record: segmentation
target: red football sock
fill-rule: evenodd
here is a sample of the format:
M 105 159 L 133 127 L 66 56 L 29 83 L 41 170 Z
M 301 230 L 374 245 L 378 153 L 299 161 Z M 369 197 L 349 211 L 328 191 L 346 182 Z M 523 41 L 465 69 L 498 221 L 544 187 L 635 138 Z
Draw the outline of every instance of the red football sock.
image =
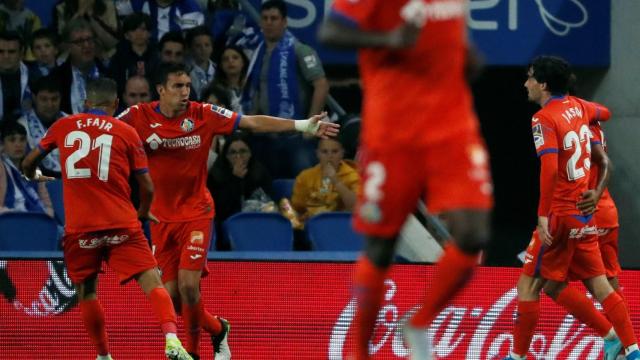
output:
M 103 356 L 109 354 L 109 348 L 108 339 L 105 327 L 105 318 L 104 311 L 100 303 L 97 299 L 89 300 L 80 301 L 79 305 L 81 313 L 81 317 L 88 335 L 93 343 L 96 347 L 98 354 Z
M 149 293 L 148 297 L 154 313 L 157 319 L 159 320 L 163 334 L 171 333 L 175 334 L 177 333 L 176 316 L 171 298 L 165 288 L 160 287 L 154 289 Z
M 628 310 L 623 300 L 618 293 L 614 291 L 605 298 L 602 304 L 605 313 L 613 325 L 617 334 L 625 348 L 634 344 L 637 342 L 629 316 Z
M 189 353 L 199 354 L 199 346 L 201 329 L 200 302 L 193 305 L 182 304 L 182 314 L 185 326 L 185 330 L 186 338 L 187 339 L 185 348 Z
M 527 355 L 529 348 L 539 317 L 539 301 L 518 301 L 517 316 L 514 328 L 513 353 L 523 357 Z
M 354 321 L 357 330 L 356 357 L 357 360 L 365 360 L 369 358 L 368 349 L 369 342 L 373 333 L 379 311 L 384 293 L 384 282 L 387 269 L 379 268 L 374 265 L 367 256 L 361 256 L 356 265 L 354 280 L 354 292 L 358 302 Z
M 555 301 L 557 303 L 563 307 L 578 320 L 595 330 L 601 338 L 608 335 L 612 327 L 611 323 L 605 318 L 605 316 L 596 309 L 592 301 L 588 299 L 584 293 L 575 288 L 567 285 L 559 294 Z
M 615 290 L 618 295 L 623 299 L 625 305 L 629 310 L 629 304 L 628 304 L 627 300 L 622 291 L 622 288 L 618 287 L 619 288 Z
M 447 303 L 464 285 L 470 277 L 478 261 L 478 254 L 472 255 L 464 253 L 455 245 L 451 244 L 446 246 L 443 255 L 436 266 L 435 275 L 422 307 L 410 320 L 411 326 L 418 328 L 423 328 L 427 327 Z
M 210 314 L 204 307 L 201 300 L 200 302 L 201 312 L 201 320 L 202 328 L 207 332 L 212 335 L 219 335 L 222 330 L 222 325 L 219 319 Z

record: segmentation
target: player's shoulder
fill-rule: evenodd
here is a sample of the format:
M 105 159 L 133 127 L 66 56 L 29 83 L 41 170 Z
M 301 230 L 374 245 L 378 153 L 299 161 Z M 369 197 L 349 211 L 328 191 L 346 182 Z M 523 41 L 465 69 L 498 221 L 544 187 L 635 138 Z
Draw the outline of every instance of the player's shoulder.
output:
M 153 107 L 157 106 L 157 102 L 152 102 L 150 103 L 140 103 L 129 107 L 120 113 L 116 118 L 127 121 L 127 120 L 136 119 L 140 118 L 142 114 L 148 114 L 153 112 Z

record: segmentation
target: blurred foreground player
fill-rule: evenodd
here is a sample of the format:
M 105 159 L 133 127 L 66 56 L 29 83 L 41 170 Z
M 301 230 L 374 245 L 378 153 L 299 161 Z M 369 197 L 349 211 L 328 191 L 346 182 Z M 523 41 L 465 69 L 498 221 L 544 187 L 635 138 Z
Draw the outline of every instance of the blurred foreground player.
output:
M 452 235 L 437 266 L 436 273 L 422 307 L 408 322 L 405 331 L 414 359 L 431 359 L 426 331 L 431 322 L 446 304 L 466 283 L 478 261 L 478 255 L 488 241 L 488 217 L 492 202 L 492 187 L 488 165 L 488 157 L 472 107 L 472 98 L 465 76 L 469 59 L 470 50 L 465 38 L 466 1 L 446 1 L 446 8 L 435 2 L 418 0 L 404 1 L 373 0 L 365 1 L 335 0 L 329 17 L 320 32 L 320 40 L 333 46 L 359 48 L 359 63 L 364 95 L 361 164 L 363 184 L 355 211 L 355 228 L 367 236 L 364 254 L 357 262 L 354 283 L 358 304 L 355 322 L 358 330 L 356 359 L 369 359 L 368 348 L 384 292 L 384 280 L 393 258 L 399 230 L 423 193 L 429 210 L 445 220 Z
M 30 179 L 45 181 L 53 179 L 36 175 L 36 166 L 52 149 L 59 148 L 62 168 L 66 225 L 63 246 L 64 257 L 69 275 L 76 287 L 83 323 L 98 352 L 98 360 L 111 359 L 105 325 L 104 310 L 96 297 L 97 277 L 104 259 L 116 273 L 122 284 L 134 278 L 148 297 L 166 339 L 165 353 L 168 359 L 191 360 L 176 335 L 176 317 L 170 296 L 162 284 L 154 257 L 143 234 L 138 218 L 157 221 L 150 211 L 153 194 L 153 185 L 148 172 L 147 160 L 141 141 L 132 127 L 112 117 L 118 105 L 116 82 L 102 78 L 90 82 L 87 87 L 86 112 L 63 118 L 53 124 L 39 144 L 25 159 L 22 165 L 24 174 Z M 137 213 L 129 199 L 131 191 L 128 182 L 130 173 L 134 173 L 140 187 L 140 206 Z

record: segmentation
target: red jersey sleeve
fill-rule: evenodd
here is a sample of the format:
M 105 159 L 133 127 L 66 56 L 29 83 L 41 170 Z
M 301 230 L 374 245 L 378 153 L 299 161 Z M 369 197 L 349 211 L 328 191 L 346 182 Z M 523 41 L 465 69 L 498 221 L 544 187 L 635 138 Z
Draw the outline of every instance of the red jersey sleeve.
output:
M 367 21 L 373 17 L 371 16 L 379 2 L 378 0 L 335 0 L 328 16 L 346 25 L 361 28 L 367 26 Z
M 127 133 L 127 155 L 129 159 L 130 168 L 133 174 L 142 174 L 148 172 L 148 161 L 143 144 L 135 130 L 131 129 Z
M 57 134 L 59 130 L 61 122 L 57 121 L 48 129 L 44 136 L 41 140 L 38 145 L 41 151 L 47 153 L 53 150 L 58 147 L 57 141 Z
M 139 110 L 139 109 L 138 105 L 134 105 L 126 109 L 116 117 L 116 118 L 125 122 L 128 124 L 132 124 L 132 120 L 135 115 Z
M 241 117 L 241 115 L 230 110 L 210 104 L 203 104 L 203 118 L 211 128 L 214 134 L 221 134 L 225 135 L 230 134 L 238 128 Z
M 590 141 L 592 145 L 603 145 L 604 140 L 603 137 L 604 137 L 601 126 L 599 122 L 593 122 L 595 123 L 591 123 L 589 127 L 591 132 L 591 139 Z
M 532 130 L 534 143 L 538 157 L 548 153 L 558 153 L 558 148 L 555 124 L 541 114 L 535 114 L 532 119 Z
M 580 99 L 580 101 L 588 112 L 588 118 L 590 124 L 600 121 L 604 122 L 609 120 L 611 116 L 610 110 L 605 106 L 601 104 Z

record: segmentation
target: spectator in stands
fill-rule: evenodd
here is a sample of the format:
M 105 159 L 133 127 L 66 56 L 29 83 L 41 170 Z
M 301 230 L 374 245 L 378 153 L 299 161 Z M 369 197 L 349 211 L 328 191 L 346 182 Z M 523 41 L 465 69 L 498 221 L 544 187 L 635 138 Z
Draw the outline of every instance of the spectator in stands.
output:
M 189 59 L 188 64 L 190 67 L 190 75 L 192 83 L 192 88 L 197 99 L 201 99 L 203 92 L 212 82 L 217 68 L 211 58 L 213 51 L 213 39 L 207 28 L 203 26 L 200 26 L 187 31 L 186 42 L 189 49 Z
M 69 114 L 76 114 L 84 111 L 84 102 L 86 98 L 86 82 L 91 79 L 96 79 L 102 74 L 106 74 L 106 69 L 96 57 L 95 46 L 95 35 L 91 26 L 85 19 L 74 19 L 69 21 L 63 33 L 63 40 L 68 44 L 69 50 L 69 56 L 66 62 L 55 68 L 52 72 L 52 76 L 60 87 L 61 93 L 61 110 Z
M 14 32 L 0 32 L 0 122 L 5 121 L 11 121 L 15 120 L 22 115 L 23 111 L 30 108 L 30 91 L 28 86 L 29 80 L 29 74 L 27 66 L 22 61 L 22 57 L 24 53 L 24 44 L 18 33 Z
M 47 76 L 40 78 L 31 85 L 33 100 L 33 109 L 29 110 L 22 117 L 18 119 L 18 123 L 26 129 L 26 137 L 29 150 L 35 148 L 43 137 L 50 126 L 59 119 L 68 115 L 60 111 L 61 95 L 59 85 L 49 77 Z M 44 175 L 59 178 L 61 174 L 60 158 L 58 149 L 51 152 L 48 156 L 44 158 L 40 166 Z
M 336 139 L 322 139 L 318 142 L 317 155 L 319 162 L 316 166 L 305 170 L 296 178 L 291 201 L 293 207 L 300 215 L 303 220 L 322 212 L 333 211 L 352 211 L 356 201 L 356 192 L 360 182 L 359 176 L 354 163 L 344 159 L 344 150 L 340 142 Z
M 141 76 L 133 76 L 127 80 L 125 88 L 122 99 L 123 99 L 123 105 L 124 109 L 142 102 L 147 102 L 151 101 L 151 91 L 150 86 L 148 81 L 145 77 Z
M 58 65 L 59 45 L 59 39 L 57 35 L 53 30 L 47 28 L 43 28 L 33 32 L 30 45 L 34 60 L 28 64 L 30 82 L 32 83 L 36 81 L 41 77 L 49 75 L 52 70 Z
M 329 86 L 320 59 L 312 48 L 299 42 L 287 29 L 287 9 L 284 0 L 270 0 L 262 3 L 260 24 L 264 40 L 253 53 L 247 86 L 247 98 L 251 101 L 250 108 L 244 108 L 252 114 L 264 114 L 288 118 L 304 118 L 321 112 L 324 108 Z M 254 149 L 274 177 L 294 178 L 300 171 L 313 165 L 316 161 L 314 153 L 314 144 L 300 135 L 268 135 L 254 137 Z M 286 61 L 280 61 L 283 57 Z
M 168 32 L 173 31 L 184 31 L 204 24 L 204 15 L 200 6 L 196 0 L 131 0 L 127 2 L 120 0 L 118 6 L 120 16 L 128 15 L 134 12 L 140 12 L 150 15 L 153 25 L 152 29 L 154 39 L 159 40 Z
M 261 189 L 268 195 L 271 191 L 271 179 L 265 167 L 254 159 L 246 134 L 237 132 L 230 136 L 226 141 L 221 154 L 217 159 L 209 173 L 207 185 L 215 201 L 216 229 L 220 235 L 221 224 L 232 215 L 241 211 L 244 200 L 250 199 L 256 190 Z M 223 239 L 219 235 L 217 239 Z
M 214 78 L 214 84 L 225 89 L 230 100 L 230 109 L 238 113 L 243 113 L 242 104 L 242 95 L 244 87 L 244 82 L 246 77 L 249 64 L 249 60 L 241 48 L 234 46 L 227 46 L 222 52 L 219 62 L 219 65 Z
M 26 131 L 23 126 L 15 122 L 4 122 L 0 128 L 0 140 L 3 146 L 3 151 L 1 155 L 0 172 L 0 213 L 8 211 L 29 212 L 36 212 L 45 213 L 53 218 L 53 209 L 49 195 L 44 182 L 29 182 L 22 175 L 19 169 L 22 160 L 25 156 L 27 151 L 27 146 Z
M 166 33 L 161 39 L 159 44 L 160 54 L 160 63 L 167 63 L 182 64 L 184 63 L 185 47 L 185 43 L 184 38 L 182 33 L 178 31 Z
M 118 20 L 114 2 L 110 0 L 64 0 L 55 7 L 53 19 L 55 28 L 59 34 L 63 33 L 65 28 L 70 21 L 78 19 L 84 19 L 90 26 L 93 31 L 95 38 L 97 55 L 102 60 L 104 65 L 108 65 L 109 60 L 115 52 L 118 41 Z
M 23 40 L 25 44 L 29 44 L 31 41 L 33 33 L 41 28 L 41 19 L 32 11 L 24 6 L 24 0 L 4 0 L 0 5 L 0 31 L 13 31 L 19 34 Z
M 253 54 L 255 64 L 250 71 L 250 83 L 252 94 L 253 113 L 265 114 L 290 118 L 302 118 L 320 113 L 324 108 L 329 87 L 321 62 L 316 52 L 310 47 L 298 41 L 287 29 L 287 12 L 286 3 L 282 0 L 270 0 L 263 3 L 261 7 L 261 27 L 264 40 Z M 287 63 L 271 60 L 286 57 Z
M 123 22 L 122 28 L 124 36 L 124 40 L 119 43 L 115 54 L 110 63 L 110 77 L 116 81 L 118 85 L 118 94 L 123 94 L 126 82 L 131 76 L 144 76 L 151 80 L 153 76 L 153 69 L 157 68 L 159 60 L 157 49 L 154 42 L 150 42 L 152 21 L 148 15 L 140 13 L 136 13 L 126 17 Z

